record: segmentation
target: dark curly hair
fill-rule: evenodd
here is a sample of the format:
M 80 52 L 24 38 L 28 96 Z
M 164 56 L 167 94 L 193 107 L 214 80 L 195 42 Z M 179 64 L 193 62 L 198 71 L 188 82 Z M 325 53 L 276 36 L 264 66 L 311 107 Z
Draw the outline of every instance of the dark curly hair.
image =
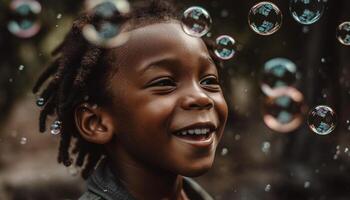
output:
M 68 166 L 72 165 L 74 160 L 75 165 L 83 168 L 81 176 L 85 179 L 91 174 L 99 161 L 106 153 L 102 145 L 91 143 L 81 137 L 75 125 L 74 114 L 74 110 L 76 106 L 83 102 L 94 104 L 101 106 L 107 106 L 111 104 L 111 96 L 107 88 L 111 70 L 113 70 L 111 62 L 116 62 L 108 56 L 108 49 L 99 47 L 88 42 L 82 35 L 82 28 L 87 24 L 96 23 L 96 15 L 89 13 L 84 13 L 74 21 L 71 29 L 66 36 L 64 40 L 52 53 L 56 58 L 39 77 L 33 88 L 33 93 L 38 93 L 39 89 L 42 88 L 45 82 L 49 82 L 39 95 L 42 102 L 39 120 L 39 132 L 45 132 L 46 128 L 46 120 L 48 115 L 55 116 L 62 123 L 60 133 L 61 138 L 59 147 L 58 162 Z M 126 16 L 112 16 L 115 17 L 122 17 L 124 22 L 129 24 L 129 29 L 133 29 L 139 27 L 155 23 L 172 20 L 179 20 L 178 14 L 179 14 L 171 2 L 158 0 L 150 3 L 136 5 L 131 12 Z M 208 39 L 204 39 L 212 58 L 218 67 L 219 71 L 222 67 L 221 62 L 215 58 L 213 53 L 214 43 Z M 75 143 L 71 140 L 75 137 Z M 74 159 L 70 158 L 74 155 Z

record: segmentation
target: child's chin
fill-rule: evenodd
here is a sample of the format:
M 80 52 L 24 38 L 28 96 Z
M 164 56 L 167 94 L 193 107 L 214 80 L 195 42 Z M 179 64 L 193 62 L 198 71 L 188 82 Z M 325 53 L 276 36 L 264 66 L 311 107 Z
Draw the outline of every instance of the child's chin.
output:
M 196 177 L 200 176 L 204 174 L 210 170 L 212 166 L 212 164 L 208 165 L 202 166 L 199 167 L 191 168 L 184 169 L 182 173 L 180 174 L 187 177 Z

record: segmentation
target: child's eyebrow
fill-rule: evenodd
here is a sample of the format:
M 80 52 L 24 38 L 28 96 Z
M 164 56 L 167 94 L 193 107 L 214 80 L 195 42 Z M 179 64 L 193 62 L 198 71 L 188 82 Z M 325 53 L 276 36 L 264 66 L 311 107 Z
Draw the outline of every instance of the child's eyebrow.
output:
M 164 58 L 157 60 L 151 62 L 146 65 L 139 70 L 139 73 L 142 74 L 146 72 L 147 70 L 157 68 L 169 68 L 169 69 L 174 66 L 178 66 L 184 64 L 179 59 L 171 57 L 170 58 L 168 57 L 169 58 Z M 212 58 L 209 55 L 199 56 L 199 63 L 203 64 L 216 66 Z

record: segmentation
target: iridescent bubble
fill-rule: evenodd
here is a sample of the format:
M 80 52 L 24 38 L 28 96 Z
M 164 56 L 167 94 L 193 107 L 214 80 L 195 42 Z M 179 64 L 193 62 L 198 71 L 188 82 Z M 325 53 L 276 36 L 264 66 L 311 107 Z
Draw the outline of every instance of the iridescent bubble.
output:
M 130 6 L 127 0 L 90 0 L 86 2 L 86 6 L 88 10 L 93 17 L 93 23 L 85 25 L 82 30 L 83 36 L 91 43 L 98 46 L 106 48 L 113 48 L 121 45 L 125 43 L 129 38 L 129 34 L 126 32 L 121 32 L 121 27 L 125 20 L 123 17 L 130 12 Z
M 221 35 L 223 36 L 219 36 L 216 40 L 216 44 L 217 44 L 214 52 L 217 57 L 223 60 L 227 60 L 233 57 L 236 51 L 236 49 L 235 40 L 231 37 L 227 35 Z
M 344 45 L 349 46 L 350 44 L 350 22 L 348 21 L 346 22 L 344 22 L 339 25 L 337 29 L 336 36 L 339 42 Z
M 286 87 L 292 86 L 295 84 L 297 77 L 297 68 L 295 64 L 293 62 L 288 59 L 284 58 L 273 58 L 266 62 L 263 69 L 261 83 L 261 88 L 264 93 L 269 96 L 276 96 L 275 92 L 276 93 L 280 93 L 275 89 L 287 88 Z
M 62 122 L 57 120 L 55 121 L 51 124 L 50 130 L 51 134 L 56 135 L 60 133 L 61 131 L 61 126 Z
M 10 20 L 7 25 L 8 30 L 13 34 L 18 37 L 23 38 L 29 38 L 35 35 L 40 31 L 41 25 L 40 20 L 39 22 L 38 16 L 41 12 L 42 7 L 41 7 L 40 3 L 34 0 L 13 0 L 10 5 L 11 15 L 12 15 Z
M 45 103 L 45 99 L 41 97 L 39 97 L 36 102 L 37 106 L 42 107 Z
M 266 96 L 263 106 L 263 119 L 266 126 L 273 130 L 277 132 L 285 133 L 293 131 L 301 125 L 303 121 L 303 116 L 306 110 L 305 105 L 303 101 L 303 95 L 299 91 L 294 88 L 289 88 L 286 90 L 279 90 L 280 93 L 276 96 Z
M 249 12 L 248 17 L 248 22 L 252 30 L 261 35 L 270 35 L 274 33 L 281 27 L 282 21 L 282 14 L 278 7 L 274 4 L 270 2 L 260 2 L 252 7 Z
M 337 119 L 336 114 L 333 109 L 325 105 L 319 105 L 314 108 L 309 112 L 308 119 L 308 124 L 310 129 L 314 132 L 319 135 L 327 135 L 331 133 L 335 128 L 336 127 Z
M 305 25 L 309 25 L 314 23 L 320 19 L 322 15 L 324 10 L 325 4 L 322 0 L 290 0 L 289 9 L 294 19 L 298 22 Z
M 189 35 L 197 37 L 201 37 L 205 35 L 210 29 L 212 22 L 212 20 L 209 14 L 204 8 L 198 6 L 194 6 L 185 10 L 182 17 L 182 27 L 185 33 Z

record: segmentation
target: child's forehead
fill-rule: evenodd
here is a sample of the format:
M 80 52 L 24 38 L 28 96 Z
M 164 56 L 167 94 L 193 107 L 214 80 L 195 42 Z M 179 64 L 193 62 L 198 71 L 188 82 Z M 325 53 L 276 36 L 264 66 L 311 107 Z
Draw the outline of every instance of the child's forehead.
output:
M 137 65 L 146 60 L 159 59 L 162 57 L 171 57 L 180 58 L 184 57 L 189 58 L 198 56 L 203 57 L 209 55 L 208 51 L 202 39 L 187 35 L 182 29 L 181 24 L 175 20 L 170 22 L 166 22 L 151 24 L 129 31 L 130 37 L 126 43 L 114 49 L 110 52 L 115 59 L 117 65 Z

